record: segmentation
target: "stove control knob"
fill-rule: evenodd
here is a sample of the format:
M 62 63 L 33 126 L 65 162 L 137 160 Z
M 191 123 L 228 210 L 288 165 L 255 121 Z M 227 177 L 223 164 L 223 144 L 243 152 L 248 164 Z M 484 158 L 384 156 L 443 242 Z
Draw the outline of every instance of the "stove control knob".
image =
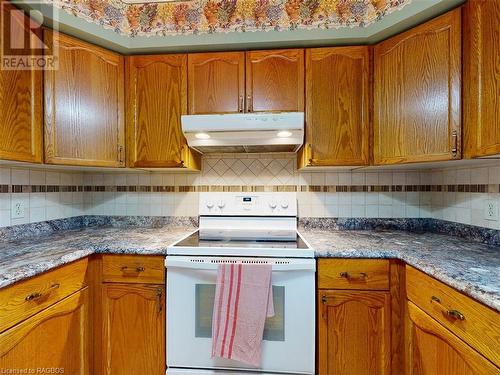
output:
M 289 205 L 288 201 L 283 200 L 282 202 L 281 200 L 281 206 L 283 209 L 287 209 Z
M 269 207 L 274 210 L 277 206 L 277 203 L 274 201 L 269 201 Z
M 206 203 L 206 207 L 210 209 L 212 209 L 214 207 L 214 203 L 211 201 L 207 201 Z
M 217 205 L 219 209 L 221 209 L 225 207 L 225 202 L 221 200 L 219 201 L 218 201 Z

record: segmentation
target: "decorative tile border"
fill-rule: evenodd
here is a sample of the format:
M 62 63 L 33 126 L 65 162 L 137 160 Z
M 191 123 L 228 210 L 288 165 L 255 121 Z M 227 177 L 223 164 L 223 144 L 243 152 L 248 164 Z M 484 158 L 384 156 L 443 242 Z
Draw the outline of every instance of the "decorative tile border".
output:
M 141 185 L 117 186 L 106 186 L 102 185 L 96 186 L 68 185 L 0 185 L 0 193 L 30 193 L 73 192 L 103 192 L 172 193 L 179 192 L 183 193 L 188 192 L 316 192 L 339 193 L 355 193 L 364 192 L 368 193 L 393 192 L 448 192 L 481 193 L 500 193 L 500 185 L 494 184 L 459 184 L 457 185 L 214 185 L 148 186 Z

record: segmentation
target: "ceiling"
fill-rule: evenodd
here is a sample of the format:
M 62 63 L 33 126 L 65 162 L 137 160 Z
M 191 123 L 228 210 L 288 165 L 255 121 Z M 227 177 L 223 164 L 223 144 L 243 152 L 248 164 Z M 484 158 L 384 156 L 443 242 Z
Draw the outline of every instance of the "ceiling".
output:
M 223 50 L 361 44 L 372 44 L 442 13 L 461 4 L 465 0 L 193 0 L 189 1 L 155 0 L 19 0 L 16 4 L 42 17 L 44 24 L 80 38 L 126 54 Z

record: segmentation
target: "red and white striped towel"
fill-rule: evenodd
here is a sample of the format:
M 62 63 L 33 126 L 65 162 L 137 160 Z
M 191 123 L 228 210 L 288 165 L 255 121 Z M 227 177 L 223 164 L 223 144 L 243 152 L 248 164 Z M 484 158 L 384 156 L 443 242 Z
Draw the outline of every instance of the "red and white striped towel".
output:
M 213 316 L 212 333 L 212 358 L 216 357 L 230 359 L 245 363 L 256 367 L 260 367 L 261 359 L 262 343 L 264 327 L 266 318 L 274 316 L 274 310 L 271 279 L 272 265 L 262 264 L 220 264 L 218 270 Z

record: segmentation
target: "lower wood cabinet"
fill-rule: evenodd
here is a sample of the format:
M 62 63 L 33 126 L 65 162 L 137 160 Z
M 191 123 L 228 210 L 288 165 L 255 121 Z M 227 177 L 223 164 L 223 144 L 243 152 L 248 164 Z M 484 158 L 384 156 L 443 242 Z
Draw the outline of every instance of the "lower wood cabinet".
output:
M 0 370 L 30 369 L 49 368 L 64 370 L 60 373 L 75 375 L 90 375 L 89 356 L 89 325 L 88 290 L 85 288 L 60 301 L 5 331 L 0 334 Z
M 102 299 L 103 343 L 102 354 L 103 358 L 101 375 L 125 375 L 136 374 L 159 375 L 164 374 L 166 369 L 165 360 L 165 285 L 142 284 L 104 283 L 102 287 Z
M 391 366 L 391 341 L 390 320 L 390 292 L 372 291 L 318 290 L 318 317 L 319 375 L 347 374 L 389 374 Z
M 489 361 L 473 349 L 467 344 L 449 331 L 411 302 L 408 302 L 407 353 L 407 369 L 406 374 L 413 375 L 487 375 L 500 374 L 500 369 L 495 366 Z

